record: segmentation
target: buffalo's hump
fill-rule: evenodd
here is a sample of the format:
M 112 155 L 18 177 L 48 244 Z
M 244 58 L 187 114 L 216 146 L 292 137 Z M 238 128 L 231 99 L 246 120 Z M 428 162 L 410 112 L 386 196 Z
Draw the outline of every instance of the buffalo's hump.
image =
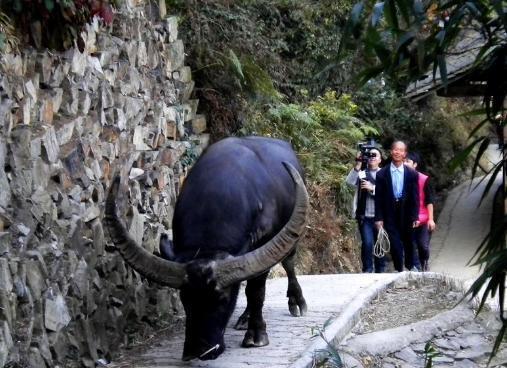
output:
M 256 137 L 228 138 L 211 145 L 196 162 L 185 181 L 176 204 L 173 225 L 174 247 L 175 255 L 179 261 L 187 261 L 196 257 L 207 257 L 223 252 L 233 255 L 241 254 L 257 247 L 277 233 L 287 223 L 294 205 L 295 184 L 281 162 L 289 162 L 301 173 L 301 168 L 296 156 L 289 143 L 277 139 Z

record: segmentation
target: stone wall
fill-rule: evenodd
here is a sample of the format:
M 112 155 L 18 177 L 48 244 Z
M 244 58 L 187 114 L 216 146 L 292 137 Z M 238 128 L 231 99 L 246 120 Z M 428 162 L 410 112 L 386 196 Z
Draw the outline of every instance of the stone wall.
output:
M 197 101 L 190 98 L 193 87 L 190 70 L 184 64 L 183 42 L 178 38 L 176 18 L 170 17 L 161 21 L 149 16 L 151 9 L 142 6 L 130 7 L 126 3 L 118 13 L 111 28 L 105 30 L 96 19 L 83 33 L 84 47 L 71 49 L 63 53 L 24 50 L 21 55 L 2 54 L 0 75 L 0 367 L 17 364 L 30 367 L 53 367 L 59 364 L 93 367 L 101 359 L 108 360 L 131 336 L 127 333 L 143 325 L 147 330 L 170 325 L 183 314 L 175 291 L 146 282 L 126 265 L 109 241 L 102 224 L 105 197 L 113 175 L 118 172 L 140 180 L 131 180 L 127 224 L 133 236 L 150 251 L 157 251 L 161 234 L 170 232 L 173 209 L 178 189 L 185 172 L 185 163 L 200 153 L 207 144 L 206 125 L 202 116 L 196 115 Z

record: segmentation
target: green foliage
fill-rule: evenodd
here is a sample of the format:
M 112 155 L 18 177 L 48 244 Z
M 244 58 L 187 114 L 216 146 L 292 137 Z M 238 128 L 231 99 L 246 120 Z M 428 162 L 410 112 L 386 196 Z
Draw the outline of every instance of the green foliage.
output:
M 345 55 L 344 50 L 362 50 L 362 55 L 366 57 L 369 65 L 364 69 L 359 77 L 361 84 L 381 74 L 389 78 L 393 84 L 402 90 L 408 83 L 416 80 L 433 68 L 433 76 L 439 70 L 443 82 L 447 85 L 447 54 L 463 34 L 465 25 L 471 24 L 486 35 L 486 39 L 477 56 L 476 67 L 504 57 L 506 44 L 505 35 L 506 15 L 501 0 L 472 0 L 464 2 L 438 0 L 429 2 L 419 0 L 377 1 L 359 1 L 353 8 L 344 30 L 344 34 L 340 47 L 340 57 Z M 490 88 L 496 89 L 495 85 L 503 84 L 496 80 L 490 82 Z
M 19 40 L 16 36 L 14 27 L 12 21 L 4 12 L 0 11 L 0 52 L 7 51 L 7 52 L 16 51 L 18 48 Z
M 21 41 L 40 49 L 46 47 L 53 49 L 62 50 L 72 47 L 76 41 L 79 41 L 79 34 L 83 26 L 95 16 L 100 17 L 107 25 L 113 22 L 112 10 L 108 0 L 46 0 L 42 1 L 34 0 L 4 0 L 1 4 L 2 11 L 9 15 L 15 23 Z M 0 28 L 0 34 L 4 32 Z
M 234 52 L 235 51 L 229 49 L 228 56 L 224 59 L 227 67 L 231 70 L 233 78 L 235 77 L 235 81 L 241 90 L 248 94 L 253 99 L 268 101 L 277 100 L 281 98 L 279 92 L 275 89 L 271 77 L 250 57 L 244 56 L 240 59 Z
M 338 98 L 334 92 L 330 92 L 304 105 L 279 103 L 270 107 L 264 112 L 251 115 L 251 119 L 245 123 L 240 133 L 248 135 L 252 134 L 275 137 L 290 141 L 298 153 L 306 172 L 307 178 L 314 183 L 328 187 L 334 190 L 338 207 L 344 211 L 349 207 L 350 193 L 343 184 L 344 178 L 350 169 L 350 161 L 357 141 L 364 140 L 366 135 L 377 134 L 377 130 L 354 116 L 357 107 L 348 95 L 344 95 Z
M 434 346 L 431 342 L 427 342 L 425 345 L 424 352 L 424 358 L 425 362 L 424 364 L 424 368 L 432 368 L 433 366 L 433 359 L 437 357 L 441 356 L 441 354 Z
M 271 77 L 277 90 L 286 95 L 302 95 L 303 91 L 309 92 L 312 98 L 323 93 L 328 88 L 340 87 L 345 83 L 341 65 L 329 66 L 334 53 L 338 49 L 341 25 L 350 6 L 351 0 L 337 2 L 328 0 L 318 2 L 307 0 L 296 1 L 280 0 L 274 1 L 262 0 L 185 2 L 176 0 L 167 0 L 167 5 L 170 12 L 178 12 L 181 18 L 180 32 L 190 53 L 188 60 L 194 70 L 199 71 L 197 78 L 203 82 L 203 87 L 218 86 L 226 92 L 231 85 L 225 72 L 207 66 L 216 65 L 218 55 L 227 55 L 229 49 L 233 50 L 242 64 L 247 56 Z
M 331 324 L 332 320 L 331 318 L 324 323 L 323 327 L 315 327 L 311 329 L 312 338 L 319 337 L 325 341 L 326 345 L 326 349 L 321 349 L 316 351 L 316 367 L 335 368 L 343 368 L 344 364 L 339 352 L 335 346 L 327 339 L 324 333 L 325 329 Z

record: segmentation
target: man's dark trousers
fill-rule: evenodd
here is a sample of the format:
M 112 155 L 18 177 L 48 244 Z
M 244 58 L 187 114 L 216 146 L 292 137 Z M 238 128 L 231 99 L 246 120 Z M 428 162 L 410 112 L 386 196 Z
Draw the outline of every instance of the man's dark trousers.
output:
M 384 225 L 389 237 L 392 258 L 395 270 L 401 272 L 402 272 L 405 266 L 409 271 L 414 266 L 413 262 L 414 254 L 414 245 L 412 239 L 412 228 L 403 218 L 402 203 L 401 199 L 394 205 L 394 223 L 390 222 L 386 222 Z

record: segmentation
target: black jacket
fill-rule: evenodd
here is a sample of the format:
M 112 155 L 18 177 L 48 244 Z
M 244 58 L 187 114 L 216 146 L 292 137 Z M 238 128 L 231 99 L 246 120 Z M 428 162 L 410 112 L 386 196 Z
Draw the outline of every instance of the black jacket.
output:
M 390 165 L 387 165 L 378 172 L 376 177 L 375 202 L 375 221 L 383 221 L 387 225 L 395 225 L 395 210 L 397 203 L 393 192 Z M 401 217 L 403 226 L 410 226 L 414 221 L 418 220 L 419 205 L 418 184 L 418 176 L 416 171 L 404 165 L 404 179 L 403 194 L 401 198 Z

